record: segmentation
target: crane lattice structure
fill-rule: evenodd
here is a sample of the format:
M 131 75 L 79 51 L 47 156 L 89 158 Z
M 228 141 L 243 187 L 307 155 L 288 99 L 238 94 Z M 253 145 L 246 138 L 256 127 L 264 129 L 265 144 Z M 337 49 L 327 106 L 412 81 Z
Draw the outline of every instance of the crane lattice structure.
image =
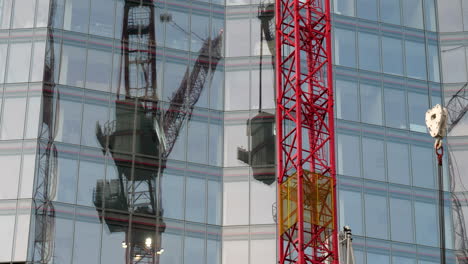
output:
M 338 240 L 336 220 L 334 126 L 331 47 L 330 0 L 277 0 L 276 5 L 276 63 L 277 109 L 278 180 L 279 264 L 292 263 L 304 264 L 309 263 L 338 263 Z

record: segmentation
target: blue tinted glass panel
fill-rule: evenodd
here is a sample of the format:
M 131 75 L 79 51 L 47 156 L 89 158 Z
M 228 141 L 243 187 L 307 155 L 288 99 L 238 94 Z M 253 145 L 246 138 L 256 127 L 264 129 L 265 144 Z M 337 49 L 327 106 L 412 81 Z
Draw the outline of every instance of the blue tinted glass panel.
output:
M 350 176 L 354 176 L 361 177 L 361 159 L 359 154 L 360 144 L 359 136 L 340 134 L 338 134 L 337 140 L 338 170 L 338 174 Z M 349 159 L 349 157 L 354 157 L 353 159 Z
M 422 133 L 426 133 L 426 128 L 425 123 L 424 114 L 427 110 L 429 106 L 427 93 L 408 92 L 409 117 L 410 125 L 410 130 L 417 131 Z
M 204 179 L 192 177 L 187 177 L 186 186 L 186 220 L 190 221 L 199 222 L 205 222 L 206 202 L 206 182 Z
M 86 33 L 88 32 L 89 18 L 89 10 L 90 6 L 89 4 L 90 0 L 67 0 L 65 5 L 64 22 L 64 29 L 73 31 Z
M 362 203 L 362 196 L 360 191 L 344 190 L 339 190 L 340 214 L 340 226 L 342 227 L 347 225 L 351 227 L 353 234 L 360 235 L 364 234 L 363 230 Z
M 354 4 L 355 6 L 354 0 L 335 0 L 334 3 L 334 13 L 342 15 L 350 16 L 354 16 L 355 15 L 355 11 Z
M 424 3 L 424 11 L 425 19 L 424 21 L 425 25 L 425 29 L 428 30 L 432 31 L 436 31 L 436 18 L 435 5 L 434 0 L 425 0 Z
M 100 259 L 100 251 L 101 225 L 97 216 L 92 214 L 97 214 L 96 211 L 92 212 L 90 207 L 90 209 L 82 210 L 77 211 L 77 214 L 87 215 L 86 217 L 82 216 L 75 223 L 75 228 L 73 248 L 73 264 L 79 264 L 83 263 L 98 264 Z
M 408 27 L 423 29 L 423 23 L 422 4 L 422 0 L 404 0 L 403 2 L 402 0 L 403 7 L 404 21 L 404 25 Z
M 356 41 L 355 32 L 350 30 L 337 28 L 336 27 L 334 36 L 335 42 L 334 56 L 336 64 L 349 67 L 356 67 Z
M 89 155 L 98 156 L 91 160 L 80 160 L 79 171 L 78 186 L 78 190 L 77 203 L 83 205 L 90 206 L 94 206 L 94 198 L 100 196 L 101 194 L 96 192 L 96 188 L 98 180 L 103 180 L 105 176 L 105 171 L 104 160 L 98 157 L 99 152 L 94 151 L 89 153 Z
M 357 82 L 353 80 L 337 79 L 335 87 L 336 87 L 335 99 L 336 101 L 336 117 L 342 119 L 357 121 L 359 120 L 359 113 L 358 98 L 359 100 Z
M 104 91 L 109 91 L 111 78 L 112 54 L 112 48 L 106 47 L 106 43 L 101 43 L 99 44 L 90 46 L 88 50 L 86 78 L 86 86 L 88 89 Z
M 361 69 L 373 71 L 380 71 L 380 58 L 379 43 L 379 39 L 378 35 L 373 34 L 369 33 L 360 32 L 358 33 L 359 47 L 359 68 Z
M 164 216 L 169 218 L 178 219 L 183 219 L 184 210 L 184 196 L 182 195 L 184 192 L 184 178 L 182 169 L 177 170 L 175 169 L 166 169 L 163 176 L 161 178 L 161 187 L 162 207 L 164 211 Z
M 379 125 L 382 125 L 382 91 L 379 83 L 362 83 L 360 84 L 361 104 L 361 118 L 362 122 Z
M 114 8 L 114 4 L 115 0 L 101 0 L 97 1 L 91 1 L 90 27 L 89 32 L 91 34 L 109 37 L 113 37 L 114 13 L 115 13 Z
M 385 87 L 384 92 L 385 112 L 384 110 L 385 116 L 385 121 L 387 126 L 402 129 L 407 129 L 407 109 L 406 94 L 404 90 L 393 89 Z
M 380 1 L 380 18 L 382 22 L 384 22 L 394 24 L 399 24 L 401 23 L 400 6 L 400 0 L 384 0 Z
M 64 44 L 62 49 L 62 53 L 60 73 L 60 84 L 64 84 L 79 87 L 83 87 L 85 78 L 86 54 L 86 50 L 84 46 L 78 46 L 71 44 Z
M 377 20 L 377 0 L 357 0 L 356 7 L 357 5 L 357 16 L 361 18 L 372 20 Z
M 430 148 L 416 146 L 412 146 L 411 149 L 412 163 L 413 185 L 415 186 L 427 188 L 434 188 L 435 186 L 434 170 L 433 163 L 433 150 Z
M 388 177 L 389 182 L 408 185 L 410 184 L 409 167 L 409 156 L 408 145 L 400 143 L 387 142 L 386 150 L 387 150 Z
M 385 73 L 399 75 L 403 75 L 403 48 L 402 44 L 403 44 L 402 40 L 397 38 L 385 37 L 385 35 L 382 39 L 382 45 L 383 67 L 383 72 Z
M 406 60 L 406 68 L 407 76 L 418 79 L 426 79 L 426 64 L 425 47 L 423 42 L 414 41 L 410 40 L 405 40 L 405 48 L 406 52 L 405 56 Z
M 383 239 L 387 239 L 388 237 L 387 228 L 388 230 L 388 221 L 387 216 L 388 212 L 387 201 L 387 197 L 375 194 L 365 193 L 365 218 L 366 236 Z M 380 263 L 378 262 L 370 262 L 373 263 Z M 385 192 L 382 193 L 385 194 Z
M 414 206 L 415 208 L 415 213 L 416 239 L 416 243 L 423 245 L 433 246 L 434 247 L 438 245 L 438 237 L 437 212 L 436 205 L 431 203 L 422 202 L 416 201 Z
M 438 47 L 436 43 L 429 43 L 427 53 L 428 51 L 428 64 L 429 80 L 432 81 L 436 82 L 440 82 L 439 64 Z
M 400 199 L 396 198 L 390 198 L 390 207 L 391 229 L 391 239 L 395 241 L 407 242 L 408 243 L 413 243 L 414 239 L 413 237 L 414 233 L 413 229 L 412 204 L 411 200 Z
M 374 139 L 363 137 L 362 140 L 363 149 L 362 147 L 363 157 L 363 161 L 364 177 L 370 179 L 378 180 L 383 181 L 385 180 L 385 165 L 384 146 L 384 142 L 381 140 Z

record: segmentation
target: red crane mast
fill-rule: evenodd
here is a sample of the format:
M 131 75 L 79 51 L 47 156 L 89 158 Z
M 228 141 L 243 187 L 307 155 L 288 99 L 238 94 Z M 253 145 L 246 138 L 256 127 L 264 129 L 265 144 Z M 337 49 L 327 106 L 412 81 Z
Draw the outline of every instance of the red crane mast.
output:
M 336 194 L 333 98 L 331 40 L 330 5 L 329 0 L 277 0 L 276 5 L 276 37 L 277 133 L 278 213 L 279 263 L 317 264 L 321 263 L 338 264 L 338 242 L 336 212 Z

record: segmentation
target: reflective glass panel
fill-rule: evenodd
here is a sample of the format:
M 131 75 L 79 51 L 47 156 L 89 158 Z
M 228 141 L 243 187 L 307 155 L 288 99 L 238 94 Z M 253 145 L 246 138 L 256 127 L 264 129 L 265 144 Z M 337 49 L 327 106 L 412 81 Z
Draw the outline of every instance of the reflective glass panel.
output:
M 13 23 L 12 28 L 32 28 L 34 25 L 35 10 L 36 0 L 23 0 L 19 1 L 14 1 Z
M 405 52 L 406 64 L 406 68 L 407 76 L 418 79 L 426 79 L 426 64 L 425 47 L 423 42 L 418 41 L 406 40 L 405 45 L 406 54 Z
M 90 26 L 89 33 L 91 34 L 109 37 L 113 37 L 114 13 L 114 4 L 115 0 L 101 0 L 97 1 L 91 1 L 91 6 L 90 11 L 91 9 L 90 20 Z
M 408 243 L 413 243 L 414 239 L 413 237 L 414 233 L 413 228 L 412 203 L 409 197 L 406 199 L 390 198 L 390 207 L 391 229 L 391 239 L 395 241 L 407 242 Z
M 354 4 L 354 0 L 335 0 L 334 3 L 334 13 L 342 15 L 350 16 L 354 16 L 355 11 Z
M 185 182 L 183 169 L 173 169 L 167 168 L 164 172 L 164 174 L 161 179 L 161 187 L 162 207 L 164 211 L 164 216 L 169 218 L 178 219 L 183 219 L 184 211 L 184 203 L 185 199 L 183 194 L 184 192 L 184 182 Z M 176 163 L 170 167 L 177 166 Z
M 337 79 L 335 87 L 336 91 L 335 95 L 336 105 L 336 114 L 337 118 L 355 121 L 359 121 L 359 111 L 358 98 L 359 100 L 357 82 L 353 80 Z
M 372 20 L 377 20 L 377 0 L 357 0 L 356 4 L 357 8 L 357 16 L 361 18 Z
M 385 116 L 385 121 L 387 126 L 402 129 L 407 129 L 407 109 L 406 94 L 404 90 L 393 89 L 389 87 L 385 86 L 384 88 Z
M 400 9 L 400 0 L 382 0 L 384 1 L 380 1 L 380 18 L 382 22 L 384 22 L 394 24 L 400 24 L 401 20 Z
M 5 214 L 0 215 L 0 222 L 2 223 L 0 226 L 0 231 L 2 235 L 0 239 L 0 261 L 7 263 L 11 262 L 12 254 L 13 241 L 14 235 L 15 217 L 14 212 L 11 212 L 12 215 L 3 215 Z M 3 207 L 6 204 L 2 204 Z
M 401 39 L 382 36 L 382 46 L 383 68 L 383 72 L 385 73 L 399 75 L 403 75 L 403 43 Z
M 372 193 L 365 193 L 365 212 L 366 216 L 365 218 L 366 236 L 383 239 L 388 239 L 387 227 L 388 229 L 388 221 L 387 216 L 388 212 L 387 201 L 387 197 L 383 195 L 385 195 L 385 191 L 383 191 L 382 194 Z M 371 262 L 374 263 L 380 263 L 378 262 Z
M 334 52 L 335 63 L 342 66 L 352 67 L 356 67 L 356 40 L 355 31 L 340 28 L 336 28 L 334 36 L 335 43 Z
M 42 81 L 44 77 L 44 73 L 45 53 L 45 48 L 46 44 L 45 41 L 36 41 L 38 42 L 34 42 L 33 53 L 31 68 L 31 75 L 30 80 L 33 82 Z
M 11 28 L 10 27 L 10 21 L 12 5 L 13 0 L 5 0 L 1 2 L 0 9 L 0 28 L 5 29 Z
M 433 154 L 432 156 L 433 150 L 430 148 L 422 147 L 413 145 L 411 148 L 412 164 L 413 185 L 415 186 L 427 188 L 434 188 L 435 186 L 434 170 L 433 165 Z
M 2 184 L 0 184 L 0 199 L 16 199 L 18 195 L 18 187 L 20 174 L 21 156 L 20 154 L 12 154 L 2 153 L 0 156 L 0 166 L 2 166 L 2 173 L 3 175 L 2 180 Z M 18 148 L 17 152 L 21 151 Z M 6 152 L 5 150 L 1 152 Z
M 363 159 L 364 177 L 370 179 L 378 180 L 383 181 L 385 180 L 385 165 L 384 146 L 384 142 L 381 140 L 363 137 L 362 142 L 363 147 L 362 149 L 363 155 Z
M 73 248 L 73 264 L 85 263 L 94 264 L 94 263 L 98 264 L 100 259 L 100 253 L 101 225 L 97 216 L 96 211 L 91 208 L 87 209 L 77 209 L 77 219 L 75 223 L 75 228 Z
M 64 29 L 73 31 L 86 33 L 88 32 L 89 18 L 89 6 L 90 0 L 67 0 L 65 5 L 64 24 Z
M 80 157 L 79 169 L 78 188 L 77 204 L 89 206 L 94 206 L 94 202 L 96 198 L 102 194 L 96 192 L 97 181 L 104 179 L 105 171 L 104 160 L 100 151 L 87 151 L 87 154 L 82 153 Z
M 29 72 L 31 55 L 31 51 L 32 43 L 28 42 L 14 42 L 10 43 L 9 56 L 7 73 L 7 77 L 6 79 L 8 83 L 27 82 L 29 79 Z
M 379 125 L 382 125 L 382 93 L 381 89 L 380 84 L 376 83 L 360 83 L 361 105 L 361 118 L 362 122 Z
M 79 87 L 83 87 L 84 83 L 85 74 L 86 58 L 86 50 L 84 46 L 80 45 L 82 43 L 76 41 L 72 43 L 67 43 L 63 45 L 60 72 L 60 78 L 59 83 Z
M 353 234 L 360 235 L 364 235 L 363 228 L 363 218 L 362 213 L 363 215 L 362 195 L 360 191 L 344 190 L 340 190 L 339 194 L 339 198 L 340 206 L 339 204 L 340 212 L 340 226 L 344 226 L 348 225 L 348 226 L 352 227 Z
M 425 119 L 424 114 L 429 107 L 428 99 L 428 95 L 425 93 L 408 92 L 409 117 L 410 125 L 410 130 L 417 131 L 425 134 L 426 130 Z
M 361 69 L 373 71 L 380 71 L 380 50 L 379 39 L 378 35 L 369 33 L 360 32 L 358 33 L 359 51 L 359 68 Z
M 388 180 L 391 182 L 401 184 L 410 185 L 409 166 L 409 156 L 408 145 L 392 142 L 387 142 L 386 148 L 387 152 L 388 176 Z
M 8 97 L 4 99 L 4 106 L 2 118 L 1 135 L 1 139 L 5 140 L 10 139 L 19 139 L 23 138 L 24 126 L 25 117 L 26 113 L 26 97 Z
M 111 78 L 112 52 L 112 48 L 106 47 L 106 43 L 100 43 L 95 45 L 91 45 L 88 49 L 87 65 L 86 72 L 86 87 L 90 89 L 104 91 L 109 91 Z
M 360 141 L 358 136 L 341 134 L 337 134 L 337 147 L 338 173 L 343 175 L 352 176 L 357 176 L 357 177 L 361 176 L 361 159 L 359 154 L 360 152 Z M 354 157 L 353 159 L 349 159 L 348 157 Z
M 422 4 L 422 0 L 404 0 L 403 2 L 402 0 L 403 7 L 404 21 L 404 25 L 408 27 L 423 29 L 423 21 Z
M 437 212 L 436 205 L 431 203 L 416 201 L 414 205 L 415 209 L 415 216 L 416 238 L 416 243 L 424 245 L 432 246 L 434 247 L 438 245 L 438 239 Z
M 191 177 L 186 177 L 186 214 L 185 218 L 189 221 L 200 222 L 205 222 L 206 206 L 206 183 L 205 179 L 201 178 Z

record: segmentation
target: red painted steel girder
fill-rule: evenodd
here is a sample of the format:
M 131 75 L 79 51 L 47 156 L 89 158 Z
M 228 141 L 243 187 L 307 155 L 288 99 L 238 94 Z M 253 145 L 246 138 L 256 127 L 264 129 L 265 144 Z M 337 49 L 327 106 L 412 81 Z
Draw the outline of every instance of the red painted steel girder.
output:
M 279 239 L 279 263 L 317 264 L 321 263 L 338 264 L 338 249 L 336 195 L 334 128 L 333 101 L 330 7 L 329 0 L 276 0 L 276 65 L 277 105 L 277 143 L 278 149 L 277 162 L 279 215 L 284 214 L 281 204 L 283 184 L 293 175 L 298 178 L 294 200 L 298 204 L 293 213 L 288 212 L 288 216 L 294 214 L 294 225 L 287 225 L 287 231 L 280 225 L 278 233 Z M 312 223 L 304 217 L 304 188 L 311 188 L 304 185 L 304 174 L 309 173 L 330 177 L 333 186 L 331 190 L 333 217 L 332 227 Z

